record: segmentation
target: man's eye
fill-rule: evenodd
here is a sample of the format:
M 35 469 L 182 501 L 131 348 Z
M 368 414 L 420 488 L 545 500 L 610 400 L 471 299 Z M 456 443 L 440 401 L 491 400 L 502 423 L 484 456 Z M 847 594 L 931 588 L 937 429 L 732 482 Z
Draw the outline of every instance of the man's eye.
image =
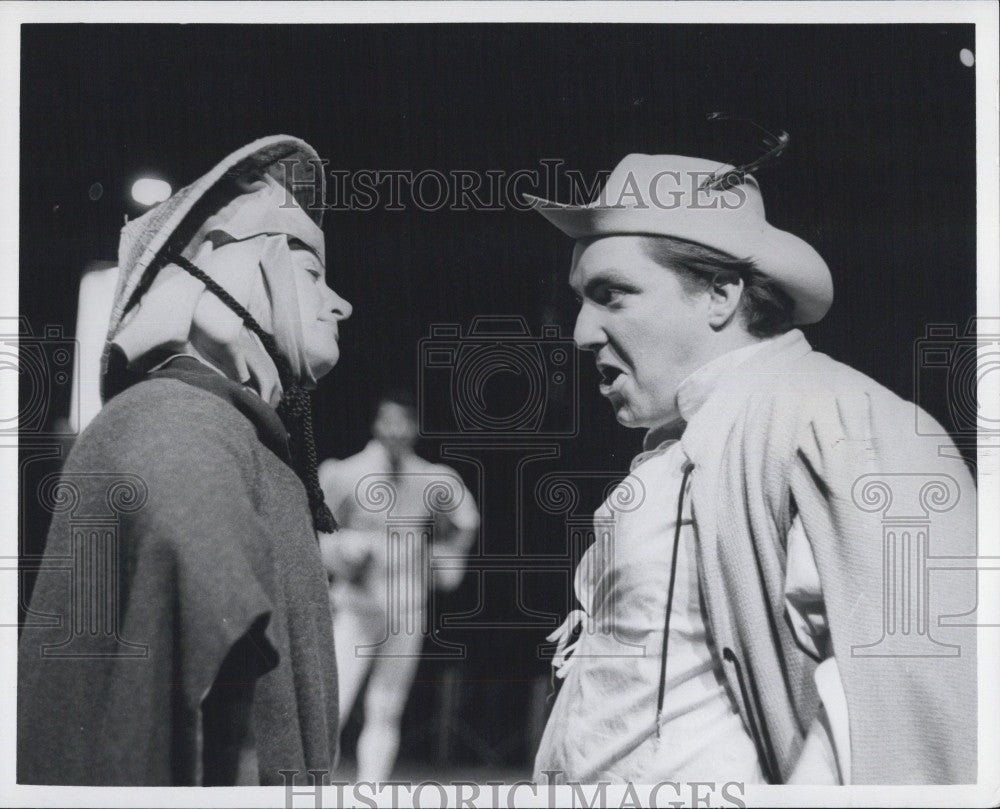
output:
M 309 274 L 313 280 L 322 280 L 325 276 L 325 271 L 318 261 L 303 251 L 298 251 L 296 265 Z
M 596 290 L 594 294 L 594 300 L 601 305 L 607 305 L 617 303 L 625 295 L 625 290 L 618 287 L 608 286 L 603 286 Z

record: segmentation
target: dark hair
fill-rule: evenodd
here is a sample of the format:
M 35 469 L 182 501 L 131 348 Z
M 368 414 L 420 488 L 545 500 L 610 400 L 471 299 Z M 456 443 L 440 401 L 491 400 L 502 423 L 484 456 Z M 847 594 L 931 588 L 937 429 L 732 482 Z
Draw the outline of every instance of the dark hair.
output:
M 391 389 L 384 392 L 377 398 L 375 410 L 377 412 L 385 403 L 394 404 L 403 408 L 409 412 L 412 418 L 416 419 L 417 415 L 417 408 L 415 396 L 409 389 L 400 387 Z
M 642 236 L 643 247 L 647 255 L 662 267 L 676 272 L 685 291 L 690 295 L 707 290 L 715 283 L 742 280 L 743 284 L 739 313 L 744 327 L 750 335 L 760 338 L 772 337 L 786 332 L 793 327 L 794 303 L 788 294 L 771 279 L 760 272 L 751 260 L 739 259 L 709 247 L 681 239 L 663 236 Z

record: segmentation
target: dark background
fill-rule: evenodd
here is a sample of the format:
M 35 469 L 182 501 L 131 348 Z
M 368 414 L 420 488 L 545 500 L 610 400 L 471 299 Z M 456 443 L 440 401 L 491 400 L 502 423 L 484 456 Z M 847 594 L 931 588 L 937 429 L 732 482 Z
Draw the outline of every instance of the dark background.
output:
M 837 298 L 826 320 L 805 330 L 813 346 L 866 372 L 954 428 L 943 383 L 915 391 L 915 345 L 930 323 L 956 324 L 960 334 L 975 310 L 975 73 L 958 60 L 961 48 L 975 49 L 973 26 L 915 25 L 372 25 L 368 26 L 32 25 L 22 26 L 20 310 L 37 336 L 54 323 L 72 336 L 80 272 L 91 259 L 114 260 L 123 216 L 142 213 L 127 196 L 133 178 L 152 171 L 179 189 L 241 145 L 266 134 L 287 133 L 306 139 L 336 169 L 538 170 L 542 158 L 560 159 L 589 178 L 632 152 L 691 154 L 741 164 L 758 157 L 762 134 L 746 122 L 707 122 L 706 113 L 721 110 L 791 134 L 788 152 L 759 175 L 770 222 L 811 242 L 832 267 Z M 342 360 L 315 396 L 320 456 L 345 456 L 363 447 L 374 399 L 385 388 L 418 383 L 418 344 L 435 322 L 468 325 L 475 315 L 521 314 L 534 334 L 556 322 L 569 337 L 575 312 L 565 284 L 572 243 L 534 213 L 426 211 L 328 212 L 325 222 L 329 283 L 354 305 L 354 316 L 342 326 Z M 442 629 L 449 640 L 467 644 L 466 661 L 422 663 L 404 727 L 403 763 L 456 763 L 518 768 L 531 760 L 532 687 L 548 668 L 535 649 L 551 626 Z M 551 442 L 560 453 L 555 469 L 624 472 L 642 437 L 618 426 L 596 391 L 596 373 L 583 356 L 579 376 L 579 436 Z M 486 501 L 482 553 L 505 552 L 513 534 L 524 534 L 521 552 L 559 554 L 560 540 L 537 514 L 517 529 L 509 501 Z M 480 608 L 484 621 L 510 614 L 518 585 L 470 575 L 459 592 L 442 600 L 441 611 Z M 522 602 L 552 616 L 570 608 L 564 575 L 544 571 L 523 578 Z M 47 463 L 35 463 L 22 482 L 22 538 L 28 554 L 41 549 L 47 519 L 30 495 Z M 603 482 L 585 486 L 580 513 L 593 509 L 599 501 Z M 473 465 L 452 461 L 475 491 L 482 483 Z M 523 381 L 509 375 L 492 381 L 515 397 Z M 64 415 L 68 404 L 55 393 L 47 419 Z M 442 442 L 425 440 L 423 454 L 437 460 Z

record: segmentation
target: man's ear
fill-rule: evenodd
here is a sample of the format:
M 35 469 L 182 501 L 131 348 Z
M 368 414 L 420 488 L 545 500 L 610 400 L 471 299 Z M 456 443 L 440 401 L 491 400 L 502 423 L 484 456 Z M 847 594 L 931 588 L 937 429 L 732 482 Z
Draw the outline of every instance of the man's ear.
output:
M 715 330 L 720 330 L 732 321 L 738 310 L 744 287 L 743 280 L 735 275 L 730 276 L 719 276 L 714 279 L 709 290 L 709 302 L 708 309 L 709 325 Z

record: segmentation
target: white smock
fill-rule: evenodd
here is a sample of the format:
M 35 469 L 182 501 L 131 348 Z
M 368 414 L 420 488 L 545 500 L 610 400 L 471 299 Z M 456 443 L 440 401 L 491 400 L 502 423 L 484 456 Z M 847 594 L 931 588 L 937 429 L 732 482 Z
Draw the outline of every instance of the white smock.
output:
M 630 472 L 594 514 L 595 541 L 584 554 L 574 576 L 574 589 L 582 609 L 574 610 L 551 639 L 559 642 L 553 663 L 562 684 L 537 752 L 534 777 L 539 783 L 648 783 L 696 781 L 764 783 L 755 747 L 728 692 L 712 646 L 698 580 L 696 536 L 691 518 L 690 499 L 685 492 L 679 535 L 662 710 L 657 712 L 664 626 L 679 501 L 687 458 L 679 441 L 670 438 L 636 456 Z M 811 646 L 827 633 L 821 593 L 809 543 L 797 521 L 788 535 L 790 564 L 785 590 L 795 634 Z M 684 380 L 678 392 L 679 412 L 688 422 L 724 376 L 769 342 L 765 341 L 720 356 Z M 821 775 L 812 782 L 827 781 L 832 764 L 820 759 Z M 835 692 L 841 686 L 834 672 Z

